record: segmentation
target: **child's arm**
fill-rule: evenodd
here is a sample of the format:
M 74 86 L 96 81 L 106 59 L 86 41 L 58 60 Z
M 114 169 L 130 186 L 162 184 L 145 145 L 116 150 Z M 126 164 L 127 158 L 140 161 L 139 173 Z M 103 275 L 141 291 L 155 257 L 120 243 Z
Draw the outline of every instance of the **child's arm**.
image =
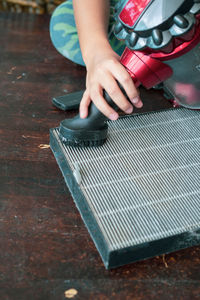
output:
M 91 101 L 92 100 L 100 111 L 109 118 L 113 120 L 118 119 L 118 113 L 110 107 L 101 94 L 104 88 L 120 109 L 128 113 L 132 113 L 133 107 L 127 100 L 117 85 L 116 80 L 118 80 L 124 88 L 132 103 L 138 108 L 142 107 L 142 102 L 130 76 L 123 66 L 119 63 L 119 57 L 112 49 L 109 43 L 107 35 L 107 31 L 109 15 L 109 0 L 73 0 L 75 16 L 83 59 L 86 65 L 87 70 L 86 89 L 80 105 L 80 114 L 81 118 L 87 117 L 88 111 L 88 107 Z

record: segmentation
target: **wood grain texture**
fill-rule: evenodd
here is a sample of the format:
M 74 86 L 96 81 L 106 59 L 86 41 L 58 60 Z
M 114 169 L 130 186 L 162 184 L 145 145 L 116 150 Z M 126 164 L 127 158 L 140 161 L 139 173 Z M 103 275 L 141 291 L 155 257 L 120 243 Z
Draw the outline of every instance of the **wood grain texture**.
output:
M 125 266 L 111 271 L 106 271 L 95 247 L 84 225 L 67 188 L 52 153 L 50 149 L 40 146 L 49 144 L 49 128 L 56 127 L 62 119 L 72 116 L 77 112 L 66 113 L 55 109 L 51 104 L 51 98 L 72 91 L 83 89 L 85 84 L 85 69 L 70 62 L 57 53 L 51 44 L 48 30 L 49 16 L 18 15 L 1 13 L 0 20 L 0 164 L 0 298 L 4 300 L 42 299 L 66 299 L 70 294 L 70 289 L 75 289 L 77 293 L 72 294 L 73 299 L 93 299 L 97 300 L 118 299 L 200 299 L 200 247 L 194 247 L 174 253 Z M 171 106 L 163 97 L 161 92 L 141 90 L 144 105 L 143 112 Z

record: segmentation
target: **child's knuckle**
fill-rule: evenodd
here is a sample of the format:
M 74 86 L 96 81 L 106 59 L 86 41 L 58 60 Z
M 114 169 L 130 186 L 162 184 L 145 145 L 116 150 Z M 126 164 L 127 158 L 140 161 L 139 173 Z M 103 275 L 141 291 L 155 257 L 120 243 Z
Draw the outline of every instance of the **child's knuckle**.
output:
M 114 97 L 118 94 L 118 90 L 117 90 L 116 86 L 110 86 L 109 91 L 108 92 L 111 97 Z
M 99 94 L 97 90 L 93 89 L 92 88 L 90 95 L 91 93 L 91 98 L 93 101 L 94 103 L 96 100 L 99 96 Z
M 96 72 L 99 76 L 100 75 L 104 74 L 105 71 L 103 70 L 105 69 L 104 65 L 100 64 L 99 63 L 96 67 Z
M 133 90 L 132 90 L 131 94 L 131 98 L 135 98 L 140 96 L 139 95 L 137 91 Z
M 123 84 L 131 83 L 130 82 L 131 80 L 129 75 L 127 74 L 129 73 L 125 74 L 122 75 L 122 79 L 121 79 Z
M 112 58 L 109 58 L 107 61 L 108 65 L 111 66 L 115 66 L 117 63 L 116 59 Z
M 130 104 L 126 102 L 122 102 L 124 103 L 121 103 L 121 109 L 124 111 L 128 110 L 131 106 L 130 105 Z

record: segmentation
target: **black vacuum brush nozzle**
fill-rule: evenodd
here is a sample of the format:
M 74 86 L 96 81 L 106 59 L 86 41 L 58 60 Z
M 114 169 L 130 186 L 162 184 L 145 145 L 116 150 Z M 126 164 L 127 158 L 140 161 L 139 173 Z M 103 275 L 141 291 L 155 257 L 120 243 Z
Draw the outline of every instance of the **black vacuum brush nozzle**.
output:
M 71 119 L 67 119 L 63 120 L 60 124 L 59 131 L 60 137 L 63 143 L 70 146 L 77 147 L 90 147 L 101 146 L 106 141 L 107 137 L 108 126 L 106 122 L 109 119 L 99 111 L 92 101 L 89 109 L 88 118 L 83 119 L 78 115 Z M 104 97 L 110 105 L 115 109 L 117 109 L 117 107 L 107 93 L 104 90 Z
M 68 145 L 79 147 L 94 146 L 100 146 L 106 141 L 107 133 L 107 125 L 103 116 L 99 119 L 99 112 L 95 108 L 90 107 L 90 117 L 86 119 L 82 119 L 78 116 L 72 119 L 66 119 L 61 122 L 59 130 L 60 135 L 62 142 Z M 62 96 L 58 97 L 52 99 L 53 105 L 62 110 L 66 111 L 74 109 L 78 109 L 84 91 L 79 91 Z M 96 124 L 97 119 L 99 120 Z M 91 115 L 92 111 L 92 117 Z
M 79 115 L 72 119 L 66 119 L 64 120 L 60 123 L 59 132 L 62 142 L 66 145 L 72 146 L 75 147 L 90 147 L 101 146 L 106 141 L 108 125 L 104 122 L 98 126 L 88 126 L 88 123 L 90 123 L 90 118 L 85 119 L 81 119 Z

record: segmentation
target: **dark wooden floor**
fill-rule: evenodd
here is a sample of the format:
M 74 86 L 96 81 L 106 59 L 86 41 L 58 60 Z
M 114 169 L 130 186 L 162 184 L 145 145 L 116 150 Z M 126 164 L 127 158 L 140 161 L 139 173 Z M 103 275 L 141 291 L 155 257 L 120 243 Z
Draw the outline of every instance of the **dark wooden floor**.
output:
M 48 30 L 49 16 L 10 15 L 1 12 L 0 19 L 0 198 L 0 299 L 4 300 L 43 299 L 66 299 L 74 295 L 73 299 L 167 299 L 200 299 L 200 247 L 195 247 L 177 252 L 172 254 L 158 257 L 109 271 L 105 270 L 98 253 L 84 225 L 72 199 L 49 147 L 49 129 L 58 125 L 61 120 L 71 115 L 59 111 L 51 105 L 51 97 L 82 89 L 84 85 L 85 69 L 68 61 L 56 52 L 50 42 Z M 170 106 L 159 93 L 150 91 L 141 93 L 145 103 L 144 110 L 148 110 Z

